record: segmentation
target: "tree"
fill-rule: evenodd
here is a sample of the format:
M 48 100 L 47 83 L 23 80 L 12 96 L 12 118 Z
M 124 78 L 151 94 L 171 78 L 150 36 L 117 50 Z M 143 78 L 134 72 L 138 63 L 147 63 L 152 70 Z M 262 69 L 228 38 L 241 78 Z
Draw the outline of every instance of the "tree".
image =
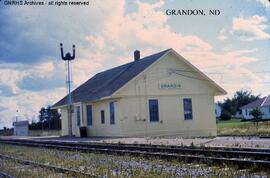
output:
M 262 120 L 262 117 L 263 113 L 260 109 L 256 108 L 252 110 L 251 109 L 250 113 L 253 117 L 254 119 L 254 123 L 256 123 L 256 128 L 258 131 L 258 122 L 261 118 Z
M 221 108 L 222 106 L 222 111 L 225 111 L 230 113 L 231 114 L 235 112 L 234 105 L 231 99 L 227 98 L 226 98 L 224 102 L 222 103 Z
M 52 129 L 60 129 L 61 127 L 61 119 L 60 121 L 61 114 L 57 111 L 59 110 L 53 109 L 52 110 L 49 106 L 47 109 L 47 110 L 49 118 L 49 122 L 50 124 L 48 125 L 52 126 Z
M 240 107 L 244 106 L 245 105 L 258 99 L 259 99 L 260 95 L 255 96 L 255 95 L 252 94 L 252 91 L 248 91 L 240 90 L 241 91 L 236 91 L 236 92 L 232 98 L 226 98 L 222 104 L 222 109 L 227 111 L 234 115 L 237 113 L 235 112 L 240 112 L 241 115 L 241 112 Z
M 32 122 L 32 124 L 28 127 L 31 129 L 61 129 L 61 121 L 60 117 L 61 117 L 60 113 L 56 110 L 51 109 L 51 107 L 49 106 L 47 107 L 42 107 L 39 112 L 39 121 L 37 122 Z
M 223 109 L 220 116 L 220 120 L 230 120 L 231 119 L 231 115 L 228 111 L 224 110 Z
M 260 98 L 260 95 L 255 96 L 255 95 L 252 94 L 252 91 L 247 91 L 239 90 L 241 91 L 237 91 L 234 96 L 232 100 L 234 101 L 237 107 L 236 106 L 236 110 L 241 112 L 240 107 L 241 107 L 256 100 Z
M 254 120 L 258 121 L 258 120 L 262 119 L 262 117 L 263 113 L 260 109 L 256 108 L 252 110 L 251 109 L 250 114 L 253 116 Z
M 43 106 L 39 112 L 39 122 L 41 122 L 41 123 L 45 121 L 46 119 L 46 115 L 45 117 L 46 113 L 46 110 Z

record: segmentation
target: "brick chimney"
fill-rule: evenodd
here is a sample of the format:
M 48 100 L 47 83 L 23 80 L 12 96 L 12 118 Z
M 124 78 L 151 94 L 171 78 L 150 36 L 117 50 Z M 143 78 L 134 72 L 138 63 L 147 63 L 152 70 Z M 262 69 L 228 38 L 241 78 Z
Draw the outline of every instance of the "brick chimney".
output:
M 134 61 L 136 61 L 140 60 L 140 51 L 139 50 L 135 50 L 134 53 Z

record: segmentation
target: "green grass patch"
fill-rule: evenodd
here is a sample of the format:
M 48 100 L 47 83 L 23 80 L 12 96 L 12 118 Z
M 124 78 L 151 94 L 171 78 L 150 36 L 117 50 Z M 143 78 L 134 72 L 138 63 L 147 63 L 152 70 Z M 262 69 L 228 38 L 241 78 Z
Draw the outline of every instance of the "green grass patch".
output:
M 232 119 L 230 120 L 222 121 L 218 121 L 217 126 L 218 128 L 231 127 L 237 127 L 244 124 L 245 123 L 241 122 L 241 119 Z
M 219 136 L 226 135 L 231 136 L 229 135 L 236 136 L 263 136 L 269 136 L 270 134 L 270 121 L 268 121 L 258 122 L 258 126 L 256 122 L 241 122 L 241 119 L 234 119 L 233 117 L 233 119 L 225 121 L 218 121 L 217 125 L 218 133 Z

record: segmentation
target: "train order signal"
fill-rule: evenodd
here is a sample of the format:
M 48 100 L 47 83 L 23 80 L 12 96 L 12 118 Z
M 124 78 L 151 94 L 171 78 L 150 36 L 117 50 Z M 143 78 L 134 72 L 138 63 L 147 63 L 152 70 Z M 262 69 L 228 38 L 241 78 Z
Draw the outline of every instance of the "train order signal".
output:
M 61 55 L 62 59 L 64 60 L 71 61 L 69 60 L 74 60 L 75 58 L 75 45 L 71 46 L 73 47 L 73 53 L 72 57 L 71 54 L 69 52 L 65 54 L 65 57 L 64 54 L 63 49 L 63 45 L 64 44 L 60 43 Z

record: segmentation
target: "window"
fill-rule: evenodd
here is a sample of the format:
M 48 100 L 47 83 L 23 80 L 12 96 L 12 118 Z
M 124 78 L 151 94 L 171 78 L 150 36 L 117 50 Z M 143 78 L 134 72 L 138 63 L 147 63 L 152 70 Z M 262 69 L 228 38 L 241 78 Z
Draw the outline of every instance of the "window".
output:
M 246 116 L 248 116 L 248 110 L 246 108 L 245 111 Z
M 193 119 L 192 110 L 192 102 L 191 98 L 185 98 L 184 100 L 183 98 L 184 112 L 184 119 L 187 120 L 191 120 Z
M 105 124 L 105 111 L 103 110 L 101 110 L 101 124 Z
M 80 106 L 77 106 L 76 108 L 77 122 L 77 126 L 80 126 Z
M 91 126 L 93 124 L 92 121 L 93 123 L 92 118 L 92 105 L 88 105 L 86 106 L 86 110 L 87 114 L 86 112 L 87 116 L 87 125 Z
M 158 122 L 159 120 L 159 115 L 158 104 L 158 100 L 156 99 L 153 99 L 149 100 L 149 110 L 150 122 Z
M 114 102 L 110 102 L 109 107 L 110 105 L 110 124 L 115 124 L 115 115 Z

